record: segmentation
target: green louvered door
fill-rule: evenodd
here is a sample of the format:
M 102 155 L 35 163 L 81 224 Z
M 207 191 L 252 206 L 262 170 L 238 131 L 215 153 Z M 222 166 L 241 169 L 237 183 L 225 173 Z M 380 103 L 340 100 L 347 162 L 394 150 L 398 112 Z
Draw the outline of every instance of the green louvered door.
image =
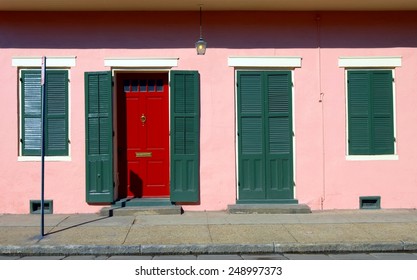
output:
M 199 74 L 195 71 L 171 71 L 170 84 L 171 89 L 170 96 L 170 100 L 171 110 L 170 114 L 171 138 L 170 149 L 171 153 L 170 168 L 170 193 L 171 201 L 176 202 L 199 202 L 199 143 L 200 121 L 200 93 Z
M 112 100 L 112 77 L 111 72 L 90 72 L 85 74 L 85 92 L 86 118 L 86 197 L 88 203 L 107 203 L 113 201 L 113 155 Z
M 238 182 L 239 188 L 238 201 L 242 203 L 254 201 L 259 202 L 266 202 L 270 201 L 288 203 L 293 201 L 293 170 L 292 117 L 292 84 L 290 71 L 237 71 L 238 143 Z

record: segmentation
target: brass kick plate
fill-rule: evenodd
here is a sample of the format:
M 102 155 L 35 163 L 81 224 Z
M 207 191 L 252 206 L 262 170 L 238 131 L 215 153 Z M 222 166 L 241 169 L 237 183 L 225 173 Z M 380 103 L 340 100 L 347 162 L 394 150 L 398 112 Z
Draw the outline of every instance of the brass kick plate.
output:
M 152 157 L 152 152 L 136 152 L 136 156 L 137 158 L 144 157 Z

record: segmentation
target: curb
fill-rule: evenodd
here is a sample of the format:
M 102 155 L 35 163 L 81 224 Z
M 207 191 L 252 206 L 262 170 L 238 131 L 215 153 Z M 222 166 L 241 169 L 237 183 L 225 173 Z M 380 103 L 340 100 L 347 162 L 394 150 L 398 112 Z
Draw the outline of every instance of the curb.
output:
M 298 243 L 280 244 L 212 244 L 206 245 L 202 244 L 172 245 L 70 245 L 59 245 L 55 246 L 49 245 L 9 246 L 0 246 L 0 255 L 22 255 L 29 256 L 52 255 L 156 255 L 179 255 L 202 254 L 275 254 L 296 253 L 300 254 L 329 253 L 360 253 L 383 252 L 404 252 L 417 251 L 417 243 L 407 242 L 388 242 L 386 243 L 350 243 L 334 244 L 330 243 L 316 244 L 302 244 Z

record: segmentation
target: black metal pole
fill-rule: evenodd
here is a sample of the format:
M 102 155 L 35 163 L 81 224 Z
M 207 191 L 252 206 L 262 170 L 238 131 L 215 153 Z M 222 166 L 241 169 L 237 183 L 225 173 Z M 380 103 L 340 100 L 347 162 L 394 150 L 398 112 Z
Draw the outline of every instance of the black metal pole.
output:
M 44 190 L 45 156 L 45 126 L 46 104 L 46 56 L 42 57 L 41 80 L 41 99 L 42 103 L 41 126 L 41 178 L 41 237 L 45 236 L 44 231 Z

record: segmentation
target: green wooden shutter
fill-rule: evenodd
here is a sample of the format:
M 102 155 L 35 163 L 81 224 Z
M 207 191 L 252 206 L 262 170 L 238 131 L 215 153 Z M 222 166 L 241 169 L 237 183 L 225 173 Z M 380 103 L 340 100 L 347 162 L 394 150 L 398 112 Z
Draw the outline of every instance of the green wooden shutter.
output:
M 46 73 L 46 103 L 45 126 L 45 155 L 50 156 L 64 156 L 68 155 L 68 71 L 64 70 L 48 70 Z M 26 70 L 22 72 L 22 155 L 27 156 L 40 156 L 41 152 L 41 84 L 41 72 L 38 70 Z
M 293 167 L 292 124 L 292 80 L 290 71 L 277 71 L 275 72 L 265 72 L 266 92 L 265 124 L 266 138 L 266 152 L 265 156 L 266 164 L 266 199 L 293 199 Z
M 348 143 L 350 155 L 369 155 L 390 154 L 394 153 L 393 114 L 392 71 L 348 71 Z
M 85 74 L 85 94 L 86 116 L 86 198 L 88 203 L 104 203 L 113 202 L 114 187 L 113 180 L 113 140 L 112 97 L 112 77 L 111 72 L 89 72 Z
M 392 71 L 373 71 L 372 74 L 371 84 L 372 114 L 372 140 L 373 154 L 377 155 L 388 154 L 394 154 L 394 141 L 393 114 L 393 99 L 392 76 Z
M 42 139 L 41 128 L 41 108 L 42 104 L 41 97 L 41 72 L 37 70 L 26 70 L 21 72 L 21 96 L 22 104 L 21 102 L 22 133 L 21 137 L 22 149 L 22 156 L 40 156 L 41 152 L 41 143 Z
M 51 156 L 59 156 L 68 155 L 68 71 L 64 70 L 62 71 L 47 71 L 46 76 L 46 143 L 46 155 Z
M 170 190 L 171 201 L 178 202 L 199 202 L 199 143 L 200 121 L 200 93 L 199 74 L 195 71 L 171 71 L 171 78 L 170 82 L 171 90 L 170 94 L 171 98 L 171 159 L 171 171 Z
M 265 163 L 263 157 L 265 152 L 263 122 L 264 122 L 263 111 L 264 102 L 262 93 L 263 87 L 263 77 L 261 72 L 239 71 L 237 76 L 238 94 L 238 142 L 239 164 L 238 168 L 239 174 L 239 199 L 265 199 L 266 194 L 265 185 Z

